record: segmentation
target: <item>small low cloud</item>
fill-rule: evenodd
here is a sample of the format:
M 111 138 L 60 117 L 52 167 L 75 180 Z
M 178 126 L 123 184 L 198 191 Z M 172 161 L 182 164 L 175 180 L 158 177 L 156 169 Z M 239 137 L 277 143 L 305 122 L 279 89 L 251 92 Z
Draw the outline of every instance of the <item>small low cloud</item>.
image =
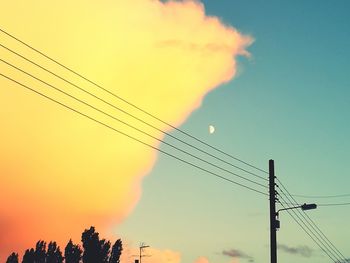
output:
M 254 262 L 254 258 L 241 251 L 237 249 L 231 249 L 229 250 L 223 250 L 222 253 L 224 255 L 233 258 L 247 259 L 250 262 Z
M 291 247 L 283 244 L 279 244 L 278 247 L 278 249 L 284 252 L 295 255 L 299 255 L 303 257 L 311 257 L 313 254 L 314 250 L 307 246 L 303 246 Z
M 198 258 L 194 263 L 209 263 L 209 261 L 206 257 L 202 257 L 202 256 Z
M 159 263 L 180 263 L 181 261 L 181 254 L 180 252 L 169 249 L 162 249 L 150 247 L 144 250 L 143 253 L 143 257 L 144 257 L 142 261 L 146 262 Z M 121 257 L 121 262 L 134 262 L 134 259 L 137 259 L 139 254 L 139 247 L 136 247 L 132 245 L 126 244 L 124 244 L 123 253 Z M 204 261 L 199 261 L 199 263 L 207 263 Z

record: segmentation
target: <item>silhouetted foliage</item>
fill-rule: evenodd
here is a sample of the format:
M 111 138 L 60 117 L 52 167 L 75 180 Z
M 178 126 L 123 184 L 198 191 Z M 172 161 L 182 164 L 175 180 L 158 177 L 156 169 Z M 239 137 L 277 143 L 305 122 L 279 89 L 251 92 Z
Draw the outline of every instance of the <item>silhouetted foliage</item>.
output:
M 20 262 L 18 260 L 18 254 L 13 252 L 7 259 L 6 263 L 16 263 Z
M 22 263 L 99 263 L 120 263 L 120 258 L 122 251 L 122 241 L 119 239 L 116 241 L 111 250 L 111 243 L 104 239 L 99 239 L 99 233 L 95 232 L 95 227 L 90 227 L 90 229 L 86 229 L 82 234 L 82 245 L 83 249 L 78 245 L 73 244 L 72 240 L 69 240 L 65 248 L 64 258 L 58 244 L 52 241 L 46 246 L 46 241 L 39 240 L 36 244 L 35 249 L 31 248 L 26 250 L 23 256 Z M 19 263 L 18 254 L 12 253 L 7 259 L 6 263 Z
M 46 263 L 63 263 L 63 259 L 64 259 L 60 250 L 59 246 L 57 246 L 56 242 L 50 242 L 48 246 L 46 257 Z
M 82 242 L 84 250 L 83 257 L 83 263 L 108 263 L 110 248 L 110 242 L 105 240 L 105 239 L 100 240 L 99 238 L 99 234 L 96 232 L 94 227 L 90 227 L 90 229 L 87 229 L 83 232 L 82 237 Z
M 67 245 L 65 249 L 65 263 L 79 263 L 82 258 L 82 250 L 79 245 L 74 245 L 72 241 L 73 240 L 70 240 Z
M 99 255 L 100 257 L 99 259 L 101 263 L 108 263 L 109 259 L 110 250 L 111 244 L 110 242 L 104 239 L 100 241 L 100 251 Z
M 35 263 L 45 263 L 46 259 L 46 242 L 40 240 L 40 241 L 37 242 L 36 247 L 34 254 L 34 257 Z
M 29 249 L 28 248 L 25 252 L 24 256 L 23 257 L 22 263 L 35 263 L 35 252 L 33 248 Z
M 121 239 L 118 239 L 114 244 L 112 248 L 111 254 L 110 256 L 109 263 L 120 263 L 120 257 L 122 253 L 123 248 L 122 247 L 122 243 Z

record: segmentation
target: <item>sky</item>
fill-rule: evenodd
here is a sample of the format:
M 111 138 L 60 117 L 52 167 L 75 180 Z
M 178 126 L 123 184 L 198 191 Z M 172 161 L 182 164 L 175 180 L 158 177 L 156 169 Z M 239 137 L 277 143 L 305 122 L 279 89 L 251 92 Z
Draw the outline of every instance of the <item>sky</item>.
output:
M 348 74 L 350 55 L 348 47 L 350 42 L 348 9 L 349 1 L 283 1 L 209 1 L 203 1 L 208 14 L 218 16 L 226 23 L 234 26 L 244 33 L 251 35 L 255 41 L 249 48 L 252 58 L 239 60 L 238 77 L 207 95 L 201 107 L 192 114 L 181 128 L 230 153 L 267 170 L 269 158 L 275 160 L 276 174 L 291 193 L 309 195 L 327 195 L 348 193 L 349 179 L 349 169 L 347 165 L 349 144 L 349 82 Z M 158 247 L 169 247 L 182 252 L 182 262 L 191 262 L 200 255 L 205 257 L 211 262 L 229 262 L 230 258 L 222 255 L 223 250 L 237 249 L 253 257 L 256 262 L 267 262 L 269 258 L 268 205 L 267 199 L 216 179 L 195 170 L 183 167 L 160 155 L 156 165 L 143 184 L 143 197 L 130 217 L 116 230 L 126 235 L 134 234 L 134 242 L 143 241 Z M 348 207 L 320 207 L 316 210 L 309 211 L 309 215 L 327 236 L 346 257 L 349 249 L 349 231 L 348 222 L 350 214 Z M 284 252 L 278 251 L 280 262 L 331 262 L 328 258 L 286 213 L 280 212 L 281 228 L 278 232 L 278 242 L 291 247 L 307 246 L 315 250 L 310 258 Z M 305 199 L 299 198 L 300 202 L 333 203 L 350 199 Z M 211 124 L 215 125 L 217 131 L 210 136 L 206 127 Z M 243 257 L 239 262 L 249 262 Z
M 81 5 L 81 1 L 64 1 L 54 4 L 41 1 L 31 4 L 21 1 L 5 2 L 0 21 L 5 29 L 124 97 L 172 124 L 235 156 L 266 170 L 269 158 L 275 160 L 276 174 L 291 193 L 309 195 L 330 195 L 348 193 L 349 173 L 347 150 L 349 146 L 349 86 L 348 73 L 350 54 L 348 47 L 350 43 L 348 1 L 284 1 L 203 1 L 199 2 L 119 1 L 91 1 Z M 269 225 L 267 197 L 226 182 L 145 147 L 26 91 L 7 80 L 1 79 L 1 153 L 1 229 L 11 241 L 0 239 L 2 247 L 16 245 L 13 249 L 22 249 L 40 238 L 66 240 L 68 234 L 76 238 L 88 224 L 93 224 L 105 235 L 111 238 L 121 237 L 131 249 L 143 242 L 151 246 L 144 262 L 219 262 L 267 262 L 269 258 Z M 281 228 L 278 232 L 279 260 L 285 262 L 330 262 L 328 258 L 286 213 L 280 212 Z M 345 206 L 319 208 L 309 212 L 310 217 L 345 256 L 349 257 L 349 209 Z M 108 100 L 115 101 L 111 96 L 82 81 L 1 34 L 1 42 L 50 68 Z M 1 49 L 1 58 L 10 61 L 70 92 L 71 87 Z M 10 75 L 46 93 L 47 87 L 31 80 L 1 62 L 1 73 Z M 332 203 L 349 201 L 349 199 L 322 199 L 298 198 L 300 202 Z M 179 153 L 142 134 L 141 138 L 165 151 Z M 80 92 L 76 94 L 113 113 L 117 112 Z M 186 139 L 183 135 L 158 122 L 152 122 L 176 137 Z M 127 118 L 132 123 L 161 139 L 163 135 Z M 56 92 L 50 92 L 52 96 L 72 105 L 78 104 Z M 109 119 L 83 106 L 78 108 L 112 123 Z M 141 135 L 128 128 L 118 125 L 128 134 Z M 134 113 L 140 114 L 124 104 L 114 104 Z M 169 135 L 163 141 L 179 145 Z M 131 252 L 123 258 L 127 263 L 133 260 Z M 215 133 L 209 134 L 208 125 L 215 125 Z

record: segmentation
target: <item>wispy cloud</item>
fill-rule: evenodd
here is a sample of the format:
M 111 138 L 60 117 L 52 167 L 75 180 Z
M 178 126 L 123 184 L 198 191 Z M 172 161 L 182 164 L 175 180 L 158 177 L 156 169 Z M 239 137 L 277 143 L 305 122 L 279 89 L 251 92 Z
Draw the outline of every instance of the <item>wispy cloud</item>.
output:
M 251 256 L 250 256 L 243 252 L 237 249 L 232 249 L 228 250 L 223 250 L 222 253 L 223 255 L 233 258 L 237 258 L 248 259 L 249 262 L 254 262 L 254 258 Z
M 310 247 L 306 246 L 302 246 L 292 247 L 282 244 L 278 244 L 278 249 L 284 252 L 295 255 L 299 255 L 303 257 L 310 257 L 312 256 L 314 251 Z

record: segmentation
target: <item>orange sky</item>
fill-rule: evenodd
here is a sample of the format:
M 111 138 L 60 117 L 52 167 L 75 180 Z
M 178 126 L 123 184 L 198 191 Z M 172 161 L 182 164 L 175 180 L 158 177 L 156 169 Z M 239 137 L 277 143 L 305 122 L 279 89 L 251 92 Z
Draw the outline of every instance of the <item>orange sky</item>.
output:
M 20 0 L 3 2 L 0 23 L 5 29 L 106 87 L 112 91 L 169 122 L 178 125 L 183 122 L 190 113 L 198 107 L 206 93 L 234 76 L 236 71 L 235 56 L 247 55 L 245 48 L 251 43 L 252 39 L 223 24 L 218 18 L 206 16 L 202 4 L 191 1 L 163 3 L 149 0 L 88 1 L 82 0 L 49 2 L 44 0 L 32 1 Z M 37 239 L 54 240 L 65 242 L 72 236 L 77 242 L 84 228 L 94 224 L 99 232 L 106 232 L 108 227 L 125 219 L 140 198 L 142 177 L 151 169 L 156 159 L 155 151 L 81 117 L 0 77 L 0 118 L 1 122 L 0 139 L 0 170 L 2 181 L 0 195 L 0 229 L 2 233 L 0 244 L 2 254 L 32 246 Z M 161 134 L 92 98 L 18 58 L 1 48 L 0 53 L 2 58 L 115 116 L 162 139 Z M 127 127 L 35 81 L 0 62 L 0 71 L 32 87 L 146 142 L 156 146 L 158 142 Z M 167 127 L 150 119 L 114 98 L 46 60 L 2 34 L 1 43 L 30 58 L 101 97 L 163 129 Z

